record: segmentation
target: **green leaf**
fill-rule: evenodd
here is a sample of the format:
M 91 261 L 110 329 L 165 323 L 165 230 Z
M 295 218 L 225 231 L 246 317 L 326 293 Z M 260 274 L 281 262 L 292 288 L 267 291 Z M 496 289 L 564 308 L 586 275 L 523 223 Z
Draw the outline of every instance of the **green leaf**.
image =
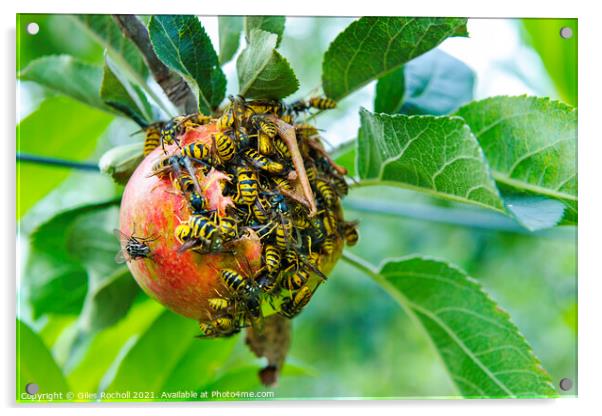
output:
M 233 58 L 239 47 L 240 40 L 243 23 L 243 19 L 242 16 L 218 16 L 219 40 L 220 45 L 219 52 L 219 61 L 222 66 Z
M 426 114 L 439 115 L 450 114 L 473 99 L 473 92 L 475 80 L 474 72 L 463 62 L 438 49 L 434 49 L 409 62 L 405 66 L 406 92 L 402 112 L 406 114 Z
M 127 117 L 129 117 L 139 125 L 144 127 L 153 121 L 153 110 L 142 90 L 122 76 L 118 76 L 117 71 L 107 56 L 107 60 L 104 65 L 102 82 L 100 90 L 101 99 L 108 105 Z
M 165 392 L 175 392 L 189 390 L 199 390 L 207 384 L 216 378 L 226 361 L 230 356 L 237 340 L 236 336 L 231 338 L 211 339 L 204 339 L 194 340 L 173 369 L 169 374 L 161 390 Z
M 375 183 L 402 187 L 427 192 L 438 196 L 462 202 L 471 203 L 503 212 L 504 207 L 479 144 L 462 119 L 457 117 L 416 116 L 373 114 L 362 108 L 360 112 L 361 124 L 358 136 L 357 168 L 360 178 L 365 179 L 364 184 Z
M 78 14 L 73 16 L 74 19 L 106 49 L 109 55 L 120 67 L 125 69 L 138 83 L 143 84 L 148 74 L 148 70 L 141 53 L 131 40 L 125 37 L 111 15 Z
M 285 26 L 285 16 L 245 16 L 244 24 L 246 39 L 249 43 L 251 33 L 254 29 L 258 29 L 275 34 L 278 36 L 276 47 L 280 46 Z
M 562 99 L 572 106 L 577 106 L 577 56 L 578 34 L 578 19 L 551 19 L 521 19 L 526 31 L 526 39 L 540 56 L 546 69 Z M 560 36 L 560 30 L 564 27 L 572 28 L 573 36 L 566 40 Z
M 188 319 L 165 310 L 125 353 L 121 360 L 116 364 L 116 372 L 105 392 L 133 391 L 160 392 L 162 387 L 168 380 L 169 375 L 176 367 L 178 363 L 194 342 L 203 342 L 193 337 L 200 333 L 194 320 Z
M 275 50 L 277 39 L 277 35 L 261 30 L 255 29 L 250 33 L 248 46 L 243 51 L 237 61 L 237 69 L 239 85 L 239 91 L 241 95 L 252 98 L 281 99 L 295 92 L 299 88 L 299 83 L 288 61 Z
M 400 67 L 390 72 L 379 79 L 376 85 L 376 90 L 374 107 L 374 111 L 380 113 L 386 113 L 393 114 L 399 112 L 402 106 L 405 89 L 405 84 L 404 67 L 400 65 Z
M 17 72 L 19 72 L 35 59 L 50 55 L 67 54 L 86 62 L 94 64 L 102 62 L 102 48 L 86 33 L 81 33 L 81 28 L 72 16 L 65 14 L 26 14 L 18 13 L 17 17 L 16 34 Z M 34 22 L 40 27 L 37 35 L 33 36 L 28 33 L 27 28 L 28 24 Z M 75 31 L 80 32 L 77 37 L 72 35 Z
M 526 194 L 502 193 L 506 207 L 523 226 L 531 231 L 553 227 L 559 223 L 563 217 L 565 209 L 565 205 L 559 201 L 539 196 L 535 196 Z
M 85 305 L 80 317 L 81 321 L 80 324 L 83 329 L 89 332 L 94 332 L 112 326 L 124 317 L 129 310 L 139 292 L 139 287 L 126 266 L 119 268 L 114 272 L 92 287 L 92 291 L 88 294 Z
M 324 56 L 322 72 L 322 83 L 325 94 L 329 97 L 338 100 L 367 84 L 371 81 L 379 78 L 409 61 L 435 47 L 448 37 L 455 36 L 467 36 L 466 18 L 380 17 L 363 17 L 349 25 L 331 44 Z
M 200 111 L 209 115 L 221 102 L 225 96 L 226 84 L 226 79 L 219 65 L 218 58 L 210 39 L 196 16 L 183 16 L 164 15 L 151 17 L 148 25 L 151 42 L 158 57 L 169 67 L 180 74 L 190 85 L 198 99 Z
M 562 103 L 543 98 L 522 96 L 516 97 L 499 96 L 471 103 L 461 108 L 457 113 L 465 120 L 477 137 L 493 171 L 494 178 L 499 182 L 518 191 L 560 200 L 576 215 L 577 205 L 577 110 Z
M 97 66 L 89 64 L 67 55 L 55 55 L 53 56 L 44 56 L 33 61 L 24 69 L 19 74 L 20 80 L 32 81 L 37 83 L 57 92 L 71 97 L 81 102 L 106 111 L 111 111 L 103 102 L 99 95 L 99 91 L 102 77 L 102 69 Z
M 125 349 L 129 343 L 133 342 L 140 334 L 147 330 L 157 317 L 164 311 L 163 307 L 151 299 L 140 296 L 143 300 L 134 305 L 123 320 L 98 332 L 87 345 L 84 353 L 81 358 L 70 370 L 67 374 L 69 383 L 76 392 L 97 392 L 104 377 L 111 369 L 111 364 L 118 359 L 120 351 Z
M 79 314 L 92 283 L 88 282 L 89 265 L 83 262 L 82 250 L 89 245 L 103 240 L 94 233 L 98 231 L 95 221 L 99 218 L 87 216 L 117 205 L 119 200 L 111 200 L 103 203 L 84 206 L 62 212 L 40 226 L 32 234 L 30 240 L 30 249 L 23 278 L 22 287 L 25 292 L 27 301 L 31 304 L 34 319 L 46 313 L 67 314 Z M 107 259 L 101 253 L 91 250 L 88 254 L 100 263 Z M 118 245 L 112 245 L 113 258 L 117 250 Z M 110 266 L 102 264 L 99 267 L 104 268 Z
M 549 376 L 533 353 L 531 348 L 516 326 L 512 323 L 508 314 L 495 303 L 476 281 L 454 266 L 444 262 L 428 258 L 414 257 L 387 261 L 379 270 L 375 270 L 360 259 L 346 254 L 347 261 L 366 272 L 384 287 L 389 293 L 424 329 L 439 353 L 460 393 L 467 398 L 534 398 L 553 397 L 558 396 Z
M 16 352 L 17 358 L 17 402 L 29 402 L 27 393 L 26 395 L 25 386 L 29 383 L 36 383 L 39 387 L 38 394 L 59 393 L 64 393 L 70 390 L 61 369 L 59 368 L 50 352 L 38 334 L 37 334 L 26 324 L 17 319 L 17 348 Z
M 99 110 L 80 103 L 66 97 L 59 96 L 45 100 L 38 109 L 22 120 L 17 127 L 17 152 L 76 161 L 84 161 L 92 154 L 100 137 L 110 124 L 113 116 Z M 70 175 L 70 170 L 23 162 L 17 162 L 17 217 L 22 217 L 32 206 Z M 65 115 L 77 115 L 77 123 L 65 119 Z

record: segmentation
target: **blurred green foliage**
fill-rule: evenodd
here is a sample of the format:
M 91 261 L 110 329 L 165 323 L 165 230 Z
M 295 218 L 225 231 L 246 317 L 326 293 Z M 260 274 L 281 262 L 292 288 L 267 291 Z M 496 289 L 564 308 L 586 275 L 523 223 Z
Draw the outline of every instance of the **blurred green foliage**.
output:
M 19 393 L 30 378 L 46 388 L 84 392 L 152 387 L 167 390 L 264 390 L 255 375 L 262 363 L 249 352 L 240 336 L 221 340 L 197 340 L 195 323 L 170 313 L 133 286 L 122 291 L 123 275 L 112 267 L 95 276 L 104 265 L 87 265 L 85 260 L 77 271 L 79 277 L 98 289 L 114 280 L 118 292 L 106 292 L 109 297 L 127 292 L 127 308 L 119 313 L 120 319 L 107 319 L 88 332 L 91 303 L 62 310 L 47 309 L 41 314 L 35 313 L 30 283 L 38 277 L 27 270 L 20 276 L 18 342 Z M 443 258 L 462 267 L 491 293 L 493 298 L 507 309 L 555 381 L 566 376 L 576 381 L 576 227 L 562 227 L 530 234 L 516 225 L 503 228 L 498 221 L 459 225 L 454 213 L 465 212 L 464 218 L 475 219 L 482 212 L 401 189 L 360 188 L 352 190 L 347 203 L 383 201 L 401 206 L 438 207 L 437 217 L 428 222 L 407 210 L 405 215 L 382 215 L 348 207 L 346 217 L 361 220 L 361 240 L 351 251 L 378 265 L 383 258 L 418 253 Z M 387 397 L 447 397 L 459 395 L 431 342 L 380 286 L 343 262 L 339 263 L 306 310 L 294 322 L 293 342 L 282 379 L 275 390 L 276 398 Z M 19 87 L 42 104 L 19 123 L 18 151 L 77 160 L 97 161 L 104 151 L 116 145 L 140 141 L 140 135 L 131 136 L 139 127 L 112 115 L 21 82 Z M 80 207 L 97 204 L 119 196 L 122 189 L 103 176 L 42 166 L 18 163 L 19 234 L 17 243 L 23 248 L 21 262 L 36 261 L 29 245 L 31 233 L 60 212 L 70 218 Z M 18 70 L 42 55 L 69 54 L 89 63 L 103 64 L 103 50 L 92 37 L 80 31 L 73 37 L 77 25 L 70 16 L 21 15 L 18 21 Z M 320 60 L 330 41 L 351 20 L 346 18 L 288 18 L 280 52 L 290 62 L 302 86 L 296 96 L 306 96 L 320 81 Z M 82 220 L 98 223 L 84 239 L 98 241 L 80 246 L 72 224 L 63 228 L 65 241 L 46 254 L 56 260 L 63 249 L 78 248 L 82 261 L 100 250 L 102 263 L 118 249 L 107 234 L 115 220 L 115 208 L 99 207 Z M 356 117 L 357 106 L 352 99 L 343 101 L 337 110 L 318 119 L 319 125 L 337 134 L 337 119 L 350 112 Z M 37 36 L 25 35 L 24 28 L 32 19 L 41 26 Z M 348 152 L 340 163 L 353 168 Z M 86 291 L 75 295 L 93 299 L 94 292 Z M 554 68 L 546 66 L 554 79 Z M 124 308 L 121 301 L 114 309 Z M 235 82 L 227 88 L 236 90 Z
M 56 96 L 43 101 L 39 108 L 20 122 L 17 134 L 17 151 L 23 153 L 61 158 L 77 161 L 87 160 L 96 147 L 99 138 L 112 120 L 112 116 L 63 96 Z M 17 180 L 21 189 L 27 189 L 27 192 L 19 192 L 17 198 L 17 217 L 21 218 L 33 205 L 65 179 L 69 174 L 69 170 L 53 168 L 28 163 L 18 162 L 17 167 Z M 77 123 L 70 122 L 68 117 L 72 114 L 77 114 Z
M 523 19 L 522 21 L 525 31 L 525 40 L 530 43 L 540 56 L 546 69 L 561 97 L 565 102 L 573 106 L 577 106 L 577 63 L 578 29 L 577 19 Z M 566 27 L 572 29 L 572 37 L 565 39 L 560 36 L 561 29 Z

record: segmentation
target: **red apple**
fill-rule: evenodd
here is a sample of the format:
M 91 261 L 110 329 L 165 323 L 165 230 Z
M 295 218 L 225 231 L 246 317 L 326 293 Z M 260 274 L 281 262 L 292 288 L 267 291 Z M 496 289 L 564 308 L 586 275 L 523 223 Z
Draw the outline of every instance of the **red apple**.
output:
M 262 243 L 253 233 L 234 242 L 229 251 L 201 254 L 192 250 L 179 251 L 181 244 L 175 237 L 174 229 L 190 215 L 188 205 L 183 194 L 176 189 L 168 175 L 152 175 L 152 165 L 165 156 L 160 146 L 143 160 L 130 178 L 123 195 L 120 214 L 120 230 L 126 235 L 153 239 L 148 244 L 152 254 L 147 258 L 132 259 L 128 264 L 129 269 L 140 286 L 147 294 L 178 314 L 200 321 L 211 319 L 207 299 L 228 293 L 219 276 L 219 271 L 225 268 L 235 269 L 247 275 L 249 266 L 253 273 L 261 267 Z M 217 131 L 214 123 L 187 132 L 180 140 L 181 147 L 196 141 L 211 145 L 211 135 Z M 219 205 L 227 205 L 229 201 L 222 198 L 219 183 L 223 178 L 216 174 L 212 183 L 204 183 L 205 197 L 215 209 Z M 325 273 L 329 272 L 340 255 L 343 245 L 342 238 L 338 238 L 335 253 L 331 256 L 322 258 L 320 269 Z M 169 153 L 178 152 L 178 147 L 173 145 L 165 147 Z M 343 218 L 337 204 L 338 217 Z

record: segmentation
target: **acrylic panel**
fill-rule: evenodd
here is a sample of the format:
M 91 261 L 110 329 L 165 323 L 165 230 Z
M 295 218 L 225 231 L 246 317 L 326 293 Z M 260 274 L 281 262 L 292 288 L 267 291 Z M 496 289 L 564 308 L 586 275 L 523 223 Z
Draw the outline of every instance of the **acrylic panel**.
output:
M 59 15 L 17 15 L 17 401 L 21 403 L 71 402 L 329 399 L 539 398 L 577 396 L 577 19 L 485 19 L 433 17 L 359 17 Z

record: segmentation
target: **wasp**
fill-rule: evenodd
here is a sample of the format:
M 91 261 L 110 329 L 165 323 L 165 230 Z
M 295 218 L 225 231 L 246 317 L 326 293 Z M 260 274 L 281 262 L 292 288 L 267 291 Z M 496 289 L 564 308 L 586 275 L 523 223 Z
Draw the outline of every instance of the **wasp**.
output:
M 356 245 L 359 239 L 358 223 L 355 220 L 350 222 L 345 222 L 343 227 L 344 233 L 344 237 L 347 245 L 352 246 Z
M 227 334 L 232 334 L 239 331 L 239 329 L 235 327 L 234 322 L 231 318 L 227 317 L 217 317 L 212 322 L 213 326 L 221 332 Z
M 313 295 L 312 291 L 307 285 L 302 287 L 295 293 L 294 297 L 285 299 L 281 306 L 280 314 L 290 319 L 300 313 L 301 311 L 307 304 Z
M 224 283 L 228 288 L 234 292 L 245 291 L 250 290 L 250 285 L 248 284 L 246 276 L 243 275 L 236 271 L 232 269 L 224 269 L 220 271 L 220 277 Z
M 285 258 L 287 266 L 288 267 L 284 270 L 286 271 L 295 270 L 295 271 L 299 269 L 300 261 L 300 259 L 298 254 L 296 250 L 290 249 L 285 252 Z
M 270 204 L 269 199 L 259 196 L 255 201 L 255 202 L 252 206 L 252 211 L 255 218 L 259 223 L 265 224 L 269 220 Z
M 237 180 L 237 194 L 235 197 L 235 202 L 249 205 L 253 204 L 259 195 L 259 187 L 257 173 L 252 169 L 245 167 L 239 167 L 236 172 Z
M 313 97 L 308 100 L 307 105 L 312 108 L 323 110 L 334 109 L 337 105 L 336 101 L 330 98 L 326 97 Z
M 161 131 L 165 123 L 163 122 L 157 122 L 148 125 L 144 128 L 145 136 L 144 145 L 144 149 L 143 153 L 145 157 L 152 152 L 156 148 L 161 144 Z
M 268 172 L 273 174 L 277 174 L 282 173 L 284 169 L 284 165 L 278 162 L 273 161 L 251 148 L 248 148 L 243 151 L 243 154 L 249 161 L 252 164 L 257 168 Z
M 310 265 L 319 269 L 320 263 L 320 255 L 316 252 L 312 252 L 307 256 L 307 260 Z
M 288 214 L 289 210 L 288 204 L 287 204 L 284 196 L 280 193 L 274 193 L 270 198 L 270 203 L 275 212 L 279 214 Z
M 322 243 L 321 248 L 321 249 L 326 255 L 331 256 L 334 252 L 336 248 L 336 242 L 334 238 L 335 237 L 326 237 Z
M 280 190 L 290 192 L 294 191 L 290 183 L 287 179 L 280 177 L 273 177 L 272 180 Z
M 293 125 L 295 120 L 294 115 L 289 113 L 285 114 L 284 113 L 281 117 L 281 120 L 290 125 Z
M 295 227 L 304 230 L 308 228 L 312 225 L 311 223 L 306 216 L 307 215 L 300 215 L 296 216 L 293 216 L 292 220 Z
M 219 117 L 216 123 L 217 129 L 222 132 L 227 130 L 231 128 L 233 125 L 234 121 L 234 117 L 233 112 L 231 107 L 229 110 L 225 111 L 221 117 Z
M 162 176 L 169 172 L 175 173 L 176 177 L 180 177 L 183 175 L 187 175 L 193 182 L 195 191 L 200 194 L 202 193 L 196 175 L 196 171 L 188 157 L 181 155 L 175 155 L 158 159 L 151 167 L 151 176 L 157 175 L 158 176 Z M 181 172 L 183 167 L 188 173 Z
M 223 133 L 217 132 L 213 137 L 213 146 L 216 153 L 221 162 L 225 162 L 231 160 L 237 150 L 236 144 L 233 138 Z
M 114 234 L 120 241 L 122 246 L 125 245 L 125 248 L 119 250 L 115 257 L 115 261 L 119 264 L 142 258 L 147 258 L 151 257 L 151 250 L 148 244 L 149 243 L 157 239 L 153 237 L 141 237 L 133 234 L 129 236 L 117 229 L 114 229 Z
M 216 298 L 210 298 L 207 300 L 208 304 L 214 311 L 219 312 L 227 310 L 230 306 L 230 302 L 226 299 L 224 298 L 218 297 Z
M 280 270 L 282 265 L 281 262 L 281 255 L 280 250 L 273 245 L 269 244 L 265 244 L 263 252 L 263 260 L 268 273 L 272 275 L 276 275 Z
M 175 231 L 176 239 L 183 244 L 179 251 L 184 251 L 193 246 L 198 242 L 200 242 L 202 246 L 207 246 L 212 247 L 215 240 L 218 229 L 217 225 L 207 217 L 202 215 L 191 215 L 188 220 L 188 221 L 177 226 Z
M 285 107 L 283 103 L 277 100 L 254 100 L 246 103 L 246 106 L 256 114 L 274 114 L 280 116 L 284 113 Z
M 206 202 L 205 198 L 195 191 L 191 191 L 188 196 L 188 201 L 190 205 L 193 214 L 198 215 L 203 214 L 208 212 L 207 209 Z
M 270 139 L 275 137 L 278 132 L 278 128 L 276 124 L 263 116 L 259 115 L 253 115 L 251 118 L 251 124 L 260 132 L 268 136 Z
M 295 130 L 298 136 L 303 139 L 308 139 L 315 136 L 319 134 L 319 133 L 318 129 L 314 126 L 310 124 L 306 123 L 303 123 L 295 125 Z
M 273 139 L 269 137 L 266 133 L 260 131 L 259 130 L 257 139 L 258 149 L 259 153 L 265 155 L 271 155 L 274 151 L 274 146 L 272 142 Z
M 195 114 L 190 114 L 184 117 L 180 124 L 180 126 L 184 128 L 184 130 L 195 128 L 204 125 L 209 124 L 213 119 L 209 116 L 205 115 L 202 113 L 193 113 Z
M 233 127 L 236 137 L 240 138 L 240 132 L 242 125 L 246 124 L 247 120 L 254 114 L 254 111 L 247 106 L 245 99 L 241 96 L 234 97 L 231 95 L 228 97 L 231 102 L 230 106 L 226 113 L 229 113 L 229 118 L 232 118 L 227 120 L 227 124 L 229 124 L 229 127 Z
M 323 223 L 323 220 L 319 217 L 315 217 L 315 218 L 311 220 L 311 226 L 312 224 L 311 233 L 313 240 L 320 242 L 324 240 L 325 238 L 325 227 Z
M 176 156 L 163 157 L 154 162 L 151 168 L 151 176 L 160 176 L 164 174 L 169 171 L 178 171 L 182 163 L 181 157 L 176 155 Z
M 290 107 L 292 112 L 298 113 L 302 112 L 307 111 L 311 108 L 322 110 L 332 109 L 336 108 L 337 102 L 331 98 L 315 96 L 310 98 L 307 100 L 299 100 L 293 103 Z
M 176 137 L 184 133 L 188 130 L 207 124 L 211 122 L 211 117 L 200 113 L 174 117 L 163 126 L 160 137 L 161 145 L 165 152 L 165 144 L 170 144 L 175 143 L 179 146 L 179 139 Z
M 306 269 L 300 268 L 293 273 L 289 275 L 288 282 L 289 290 L 294 291 L 292 290 L 300 289 L 308 281 L 310 277 L 310 273 Z
M 289 149 L 287 145 L 283 140 L 278 137 L 274 137 L 272 141 L 273 146 L 280 155 L 284 158 L 288 160 L 291 159 L 291 154 Z
M 317 179 L 315 184 L 317 191 L 323 199 L 327 206 L 330 207 L 334 206 L 337 200 L 337 196 L 328 182 L 322 179 Z
M 199 337 L 211 337 L 216 335 L 216 333 L 214 329 L 209 322 L 199 322 L 199 328 L 203 334 L 198 336 Z
M 199 329 L 203 332 L 203 336 L 212 337 L 223 337 L 230 336 L 239 332 L 240 328 L 231 317 L 225 316 L 221 317 L 218 317 L 208 322 L 203 322 L 199 323 Z
M 182 172 L 179 176 L 175 178 L 173 182 L 175 188 L 181 192 L 189 193 L 187 192 L 193 192 L 195 187 L 195 183 L 191 176 L 188 173 Z
M 309 277 L 309 271 L 300 267 L 305 266 L 317 275 L 323 281 L 327 280 L 327 276 L 319 269 L 319 253 L 311 253 L 308 255 L 299 254 L 295 249 L 292 248 L 285 252 L 285 258 L 287 266 L 284 272 L 293 271 L 293 276 L 289 277 L 290 280 L 292 278 L 298 281 L 302 280 L 306 282 Z M 302 271 L 300 276 L 292 277 L 300 271 Z
M 161 130 L 160 137 L 160 141 L 162 149 L 166 154 L 165 145 L 170 145 L 174 143 L 179 147 L 179 141 L 177 137 L 180 132 L 180 124 L 185 120 L 186 116 L 178 116 L 173 118 L 166 123 Z
M 239 299 L 245 311 L 253 318 L 258 318 L 261 313 L 261 289 L 254 278 L 245 276 L 232 269 L 223 269 L 220 273 L 220 277 L 223 282 Z
M 309 164 L 305 166 L 307 176 L 310 183 L 314 183 L 316 180 L 318 176 L 318 172 L 316 166 L 313 164 Z
M 219 231 L 224 241 L 229 241 L 237 238 L 238 236 L 237 220 L 231 217 L 221 217 L 219 220 Z
M 340 176 L 336 175 L 332 175 L 330 178 L 330 183 L 337 194 L 341 198 L 347 195 L 349 191 L 349 186 L 344 178 Z
M 323 216 L 322 221 L 324 228 L 324 230 L 327 236 L 332 236 L 338 234 L 337 226 L 338 222 L 335 213 L 332 211 L 325 211 Z
M 210 149 L 206 146 L 201 143 L 192 143 L 182 148 L 181 153 L 182 155 L 190 158 L 197 161 L 205 161 L 209 159 L 210 153 Z
M 275 243 L 278 248 L 282 250 L 286 250 L 289 248 L 292 237 L 293 226 L 292 221 L 285 217 L 281 217 L 281 222 L 276 225 L 275 230 Z

